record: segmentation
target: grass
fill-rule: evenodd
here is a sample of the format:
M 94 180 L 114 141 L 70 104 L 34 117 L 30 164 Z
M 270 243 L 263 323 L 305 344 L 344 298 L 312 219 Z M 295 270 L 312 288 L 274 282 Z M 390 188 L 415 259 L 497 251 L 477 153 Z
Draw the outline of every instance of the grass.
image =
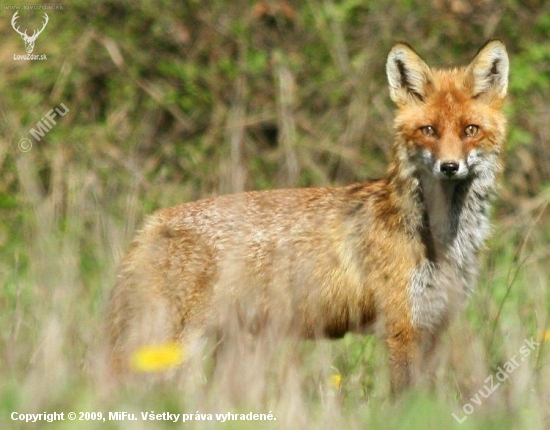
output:
M 17 173 L 22 189 L 21 238 L 11 242 L 13 265 L 4 268 L 4 284 L 0 298 L 3 307 L 0 355 L 1 386 L 0 415 L 6 428 L 26 428 L 21 422 L 10 421 L 10 413 L 75 412 L 101 412 L 108 421 L 87 421 L 84 428 L 118 428 L 129 424 L 108 420 L 109 412 L 124 411 L 137 414 L 150 411 L 193 414 L 240 413 L 272 413 L 278 420 L 261 423 L 263 428 L 440 428 L 544 428 L 549 418 L 544 406 L 550 389 L 548 345 L 542 341 L 548 335 L 547 252 L 548 229 L 541 222 L 548 201 L 543 202 L 519 219 L 498 220 L 487 254 L 484 272 L 467 309 L 445 335 L 435 391 L 412 390 L 394 401 L 389 399 L 387 357 L 383 345 L 370 336 L 349 335 L 339 341 L 304 342 L 273 353 L 260 339 L 256 349 L 234 352 L 214 362 L 208 351 L 196 362 L 162 376 L 145 376 L 121 386 L 113 381 L 106 366 L 105 308 L 117 264 L 131 236 L 124 222 L 116 219 L 93 194 L 84 175 L 72 171 L 62 175 L 66 192 L 63 216 L 54 210 L 54 198 L 41 196 L 35 156 L 31 152 L 17 159 Z M 478 407 L 469 400 L 502 365 L 516 354 L 527 338 L 542 342 L 495 392 Z M 185 428 L 257 428 L 258 422 L 234 422 L 190 421 Z M 476 407 L 462 425 L 454 420 L 451 413 L 463 418 L 462 406 L 467 402 Z M 131 195 L 126 213 L 130 221 L 141 217 Z M 138 420 L 140 428 L 159 428 L 159 422 Z M 48 424 L 52 428 L 71 428 L 69 421 Z M 160 428 L 170 425 L 162 422 Z
M 128 7 L 117 2 L 99 1 L 93 5 L 77 0 L 64 12 L 54 13 L 35 50 L 49 54 L 41 64 L 11 60 L 24 46 L 9 24 L 11 13 L 1 14 L 0 83 L 0 168 L 0 256 L 0 428 L 28 428 L 31 424 L 10 420 L 11 413 L 100 412 L 107 421 L 58 421 L 46 428 L 173 428 L 165 421 L 109 421 L 109 412 L 194 414 L 239 413 L 273 413 L 277 421 L 188 421 L 182 428 L 350 428 L 544 429 L 550 427 L 550 358 L 548 354 L 550 257 L 549 174 L 549 114 L 544 97 L 550 87 L 546 68 L 549 6 L 534 7 L 510 0 L 502 10 L 487 2 L 473 12 L 451 10 L 448 2 L 440 2 L 437 11 L 407 2 L 305 2 L 294 18 L 252 14 L 249 2 L 236 2 L 231 9 L 220 3 L 162 1 L 155 7 L 144 1 Z M 389 398 L 387 355 L 384 346 L 374 337 L 351 335 L 337 341 L 290 343 L 273 352 L 265 338 L 254 349 L 226 351 L 223 359 L 214 361 L 209 351 L 178 368 L 119 384 L 111 378 L 106 365 L 105 311 L 118 264 L 145 215 L 160 207 L 233 190 L 348 183 L 383 173 L 391 132 L 391 111 L 383 78 L 383 60 L 394 39 L 410 40 L 439 63 L 465 61 L 483 41 L 482 37 L 504 37 L 511 54 L 510 138 L 503 189 L 494 213 L 495 231 L 487 249 L 482 275 L 465 311 L 444 335 L 435 389 L 414 389 L 393 400 Z M 45 113 L 63 102 L 71 111 L 28 153 L 19 152 L 16 144 Z M 531 338 L 542 342 L 480 406 L 470 400 Z M 467 402 L 475 409 L 461 425 L 450 415 L 464 416 Z

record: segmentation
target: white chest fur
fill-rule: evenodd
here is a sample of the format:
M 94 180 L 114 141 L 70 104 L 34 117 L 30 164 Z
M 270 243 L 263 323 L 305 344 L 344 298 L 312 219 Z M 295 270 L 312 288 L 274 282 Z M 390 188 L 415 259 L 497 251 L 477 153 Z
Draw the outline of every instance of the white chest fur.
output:
M 409 287 L 409 296 L 411 301 L 413 324 L 419 329 L 434 332 L 454 314 L 465 306 L 466 300 L 476 281 L 478 272 L 478 254 L 490 230 L 488 218 L 490 191 L 485 185 L 483 179 L 477 177 L 463 181 L 435 181 L 431 178 L 419 179 L 422 187 L 426 215 L 425 220 L 427 231 L 426 240 L 430 242 L 426 245 L 431 249 L 431 255 L 414 269 Z

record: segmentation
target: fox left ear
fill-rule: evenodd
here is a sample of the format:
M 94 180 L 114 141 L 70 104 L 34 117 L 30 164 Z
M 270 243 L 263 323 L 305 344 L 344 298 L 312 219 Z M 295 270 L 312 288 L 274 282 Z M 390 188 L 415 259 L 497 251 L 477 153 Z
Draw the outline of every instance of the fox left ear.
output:
M 506 96 L 508 83 L 509 61 L 505 45 L 499 40 L 491 40 L 483 46 L 467 68 L 465 76 L 465 84 L 471 91 L 473 98 L 485 98 L 489 101 L 496 99 L 502 100 Z
M 391 98 L 398 106 L 419 103 L 423 102 L 433 88 L 433 77 L 430 68 L 408 44 L 402 42 L 394 45 L 389 54 L 386 65 L 386 70 Z

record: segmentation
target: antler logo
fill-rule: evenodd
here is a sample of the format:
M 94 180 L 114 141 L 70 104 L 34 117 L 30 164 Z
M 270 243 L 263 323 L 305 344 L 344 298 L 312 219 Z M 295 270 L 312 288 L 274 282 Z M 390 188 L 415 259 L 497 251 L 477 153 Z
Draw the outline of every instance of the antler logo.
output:
M 43 27 L 39 30 L 35 30 L 31 36 L 27 35 L 27 29 L 23 32 L 19 31 L 19 25 L 16 29 L 16 21 L 18 17 L 18 11 L 16 11 L 12 18 L 12 26 L 17 33 L 21 35 L 21 36 L 25 42 L 25 48 L 28 54 L 33 52 L 35 42 L 38 37 L 47 25 L 49 18 L 47 14 L 44 14 L 45 21 L 43 23 Z

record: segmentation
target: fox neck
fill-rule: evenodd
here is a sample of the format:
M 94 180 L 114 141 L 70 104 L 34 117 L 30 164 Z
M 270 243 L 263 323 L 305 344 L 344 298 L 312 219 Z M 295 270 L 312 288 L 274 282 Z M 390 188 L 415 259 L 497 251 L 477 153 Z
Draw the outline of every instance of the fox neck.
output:
M 415 165 L 409 162 L 403 163 L 397 158 L 389 170 L 389 185 L 402 217 L 405 229 L 412 235 L 420 235 L 426 251 L 426 257 L 430 262 L 439 263 L 452 261 L 455 265 L 462 266 L 473 263 L 490 230 L 488 219 L 491 201 L 495 193 L 496 177 L 500 166 L 496 155 L 487 161 L 482 174 L 473 175 L 463 180 L 445 180 L 437 179 L 429 172 L 412 168 L 404 169 L 401 163 L 408 166 Z
M 428 173 L 421 173 L 418 179 L 421 192 L 421 204 L 423 212 L 423 222 L 421 227 L 423 234 L 423 239 L 427 252 L 428 259 L 435 262 L 450 261 L 465 264 L 474 263 L 471 261 L 464 261 L 472 257 L 476 257 L 488 233 L 489 227 L 488 219 L 489 199 L 476 191 L 477 185 L 476 178 L 469 178 L 459 181 L 439 180 L 435 179 Z

